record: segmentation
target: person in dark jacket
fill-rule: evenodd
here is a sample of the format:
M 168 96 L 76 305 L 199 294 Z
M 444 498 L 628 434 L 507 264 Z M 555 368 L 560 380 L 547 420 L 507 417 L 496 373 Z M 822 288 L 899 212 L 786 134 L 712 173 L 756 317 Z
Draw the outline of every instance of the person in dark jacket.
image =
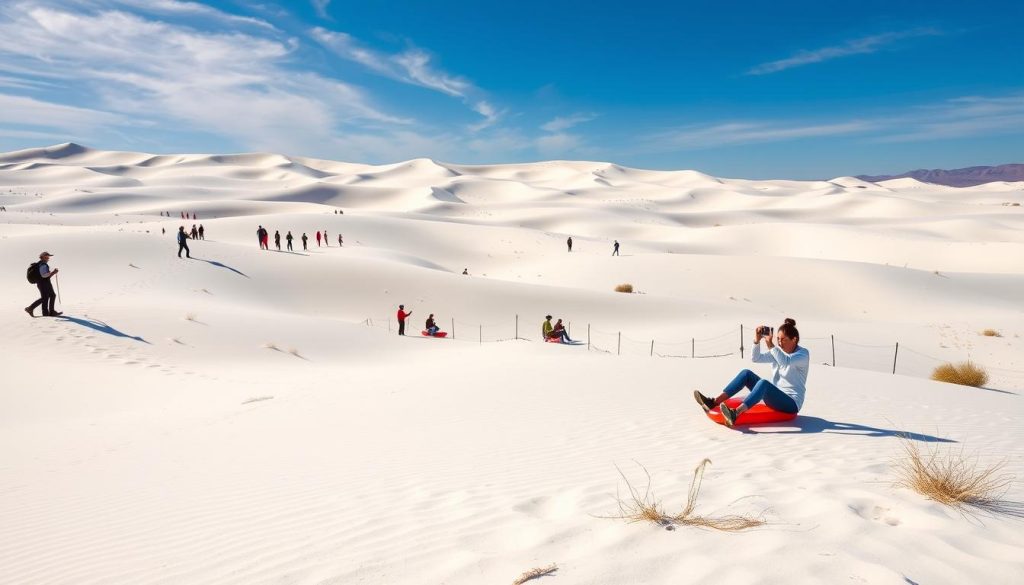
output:
M 274 237 L 276 249 L 279 251 L 281 250 L 281 238 L 280 234 L 278 230 L 275 230 L 275 234 Z
M 189 248 L 187 244 L 188 234 L 183 230 L 185 230 L 184 226 L 180 226 L 179 231 L 177 235 L 177 240 L 179 247 L 178 254 L 177 254 L 180 259 L 182 250 L 184 250 L 187 258 L 190 258 L 190 252 Z
M 439 327 L 437 326 L 434 318 L 434 314 L 430 314 L 425 323 L 425 327 L 428 333 L 433 337 L 439 331 Z
M 51 271 L 48 265 L 48 260 L 52 255 L 48 252 L 42 252 L 39 257 L 38 269 L 39 273 L 39 279 L 37 283 L 37 287 L 40 293 L 40 298 L 29 306 L 24 309 L 31 317 L 35 317 L 34 310 L 37 306 L 42 306 L 42 316 L 47 317 L 61 316 L 62 312 L 55 311 L 54 306 L 56 296 L 52 285 L 50 279 L 58 273 L 59 269 L 55 268 Z
M 205 233 L 204 228 L 202 224 L 200 224 L 198 228 L 198 235 L 200 240 L 205 240 Z
M 289 251 L 293 251 L 293 237 L 290 231 L 288 231 L 286 235 L 286 239 L 287 249 Z
M 619 242 L 615 239 L 612 255 L 615 256 L 619 256 L 619 252 L 620 246 Z
M 571 254 L 573 242 L 571 236 L 567 238 L 567 244 L 568 252 L 570 252 Z
M 301 237 L 301 238 L 303 245 L 303 249 L 304 251 L 308 251 L 308 245 L 307 247 L 308 237 L 304 232 Z

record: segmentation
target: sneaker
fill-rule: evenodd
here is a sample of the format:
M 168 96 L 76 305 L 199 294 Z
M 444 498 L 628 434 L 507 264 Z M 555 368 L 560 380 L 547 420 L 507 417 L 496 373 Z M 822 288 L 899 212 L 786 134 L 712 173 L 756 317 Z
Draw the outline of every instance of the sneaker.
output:
M 26 307 L 25 309 L 24 307 L 25 312 L 29 314 L 29 316 L 34 318 L 35 316 L 33 311 L 30 307 Z
M 715 407 L 715 400 L 711 398 L 707 397 L 701 394 L 698 390 L 694 390 L 693 395 L 695 399 L 705 412 L 706 413 Z
M 54 311 L 50 316 L 55 317 L 60 316 L 64 313 L 60 311 Z
M 736 410 L 731 408 L 724 403 L 720 405 L 720 411 L 727 426 L 732 427 L 734 426 L 737 415 Z

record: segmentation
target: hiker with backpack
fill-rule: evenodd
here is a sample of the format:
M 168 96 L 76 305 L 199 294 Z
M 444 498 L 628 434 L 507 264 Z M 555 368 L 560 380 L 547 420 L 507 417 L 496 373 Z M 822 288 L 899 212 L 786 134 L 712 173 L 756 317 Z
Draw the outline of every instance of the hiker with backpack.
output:
M 180 259 L 182 250 L 184 250 L 186 254 L 186 258 L 190 258 L 190 252 L 189 248 L 187 244 L 188 234 L 184 230 L 184 226 L 180 226 L 179 231 L 177 235 L 177 240 L 179 247 L 178 252 L 178 256 Z
M 293 251 L 293 247 L 292 243 L 293 241 L 293 237 L 290 231 L 290 229 L 287 233 L 286 237 L 287 249 L 289 251 Z
M 54 305 L 57 296 L 49 279 L 56 276 L 60 269 L 49 270 L 48 261 L 52 255 L 48 252 L 42 252 L 39 257 L 39 261 L 30 265 L 27 272 L 27 278 L 29 282 L 36 285 L 40 293 L 40 298 L 24 310 L 34 319 L 34 309 L 38 306 L 42 305 L 42 316 L 47 317 L 59 316 L 63 313 L 55 310 Z
M 204 240 L 205 238 L 205 232 L 204 228 L 202 224 L 200 224 L 197 232 L 200 240 Z
M 277 251 L 281 251 L 281 238 L 280 234 L 278 230 L 275 230 L 274 241 L 275 239 L 275 244 Z

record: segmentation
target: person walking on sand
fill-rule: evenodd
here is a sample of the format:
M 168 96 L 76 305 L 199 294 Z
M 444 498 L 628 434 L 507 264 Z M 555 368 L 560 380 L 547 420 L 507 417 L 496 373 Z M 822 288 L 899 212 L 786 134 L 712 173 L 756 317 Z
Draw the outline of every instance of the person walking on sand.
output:
M 570 235 L 567 240 L 567 244 L 568 252 L 570 252 L 571 254 L 572 249 L 573 241 Z
M 612 256 L 619 256 L 619 250 L 620 246 L 619 242 L 616 239 L 614 242 Z
M 339 232 L 338 239 L 338 245 L 339 247 L 343 247 L 343 239 L 341 234 Z
M 288 231 L 286 235 L 286 239 L 287 249 L 289 251 L 293 251 L 293 237 L 290 231 Z
M 275 244 L 277 251 L 281 251 L 281 238 L 280 234 L 278 230 L 275 230 L 274 241 L 275 239 Z
M 397 313 L 398 329 L 398 335 L 403 336 L 405 335 L 405 321 L 407 317 L 411 316 L 412 311 L 406 312 L 404 310 L 404 305 L 399 305 Z
M 191 239 L 196 240 L 198 239 L 198 231 L 197 227 L 194 223 L 191 228 L 190 235 Z
M 200 224 L 198 228 L 198 235 L 200 240 L 205 240 L 205 235 L 204 228 L 202 224 Z
M 323 238 L 325 247 L 329 247 L 329 240 L 328 233 L 325 229 L 323 233 Z
M 304 232 L 301 237 L 302 242 L 304 251 L 308 251 L 308 249 L 307 245 L 308 239 L 307 235 Z
M 798 345 L 800 337 L 794 320 L 788 317 L 777 330 L 777 345 L 773 343 L 771 329 L 766 326 L 756 327 L 751 360 L 756 363 L 770 363 L 772 368 L 772 380 L 761 378 L 748 369 L 743 370 L 729 383 L 718 397 L 713 399 L 695 390 L 693 395 L 705 413 L 718 405 L 727 426 L 733 426 L 745 411 L 762 401 L 771 409 L 796 415 L 802 407 L 806 391 L 806 384 L 810 362 L 808 349 Z M 734 409 L 725 404 L 725 400 L 735 395 L 745 387 L 751 391 L 739 406 Z M 767 352 L 762 352 L 760 342 L 763 338 L 766 343 Z
M 257 233 L 259 246 L 261 250 L 265 248 L 265 231 L 262 225 L 259 225 L 258 228 Z
M 321 232 L 318 230 L 315 235 L 317 242 L 318 247 L 320 247 L 321 243 Z
M 184 226 L 180 226 L 179 231 L 177 235 L 177 240 L 179 247 L 177 256 L 181 259 L 181 252 L 184 250 L 186 254 L 186 258 L 190 258 L 190 252 L 189 248 L 187 244 L 188 234 L 184 230 Z
M 51 270 L 48 264 L 49 259 L 53 256 L 48 252 L 42 252 L 39 256 L 39 261 L 30 265 L 30 282 L 36 284 L 40 294 L 40 298 L 24 309 L 31 317 L 35 317 L 34 310 L 37 306 L 42 306 L 42 316 L 47 317 L 59 316 L 63 313 L 55 310 L 54 305 L 56 296 L 50 279 L 58 273 L 59 269 L 55 268 Z

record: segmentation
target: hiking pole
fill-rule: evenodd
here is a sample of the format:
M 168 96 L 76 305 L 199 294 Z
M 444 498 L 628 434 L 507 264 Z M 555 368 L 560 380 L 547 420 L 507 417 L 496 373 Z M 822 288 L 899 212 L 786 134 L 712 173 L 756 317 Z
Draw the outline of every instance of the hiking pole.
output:
M 56 285 L 56 289 L 58 301 L 61 305 L 62 307 L 62 302 L 60 294 L 59 279 L 59 273 L 58 275 L 54 275 L 54 277 Z

